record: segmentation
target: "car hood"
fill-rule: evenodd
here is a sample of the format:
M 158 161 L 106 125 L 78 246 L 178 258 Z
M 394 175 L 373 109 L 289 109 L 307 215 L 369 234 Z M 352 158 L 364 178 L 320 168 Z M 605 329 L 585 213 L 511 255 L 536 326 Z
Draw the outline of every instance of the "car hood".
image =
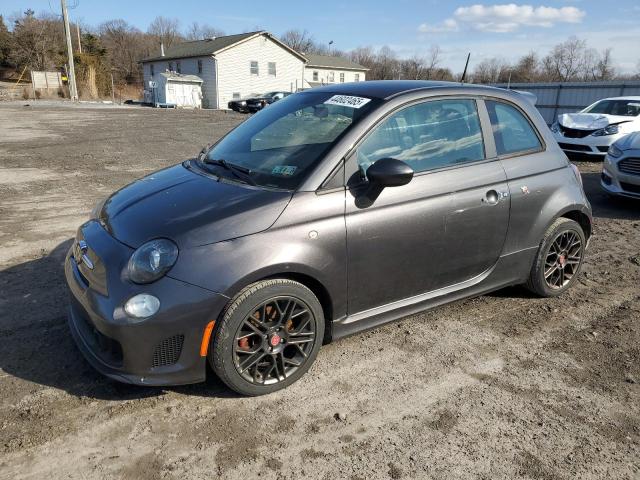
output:
M 98 215 L 99 222 L 117 239 L 133 249 L 154 238 L 170 238 L 181 248 L 209 244 L 255 233 L 268 229 L 280 215 L 292 197 L 290 192 L 267 190 L 240 184 L 216 180 L 216 178 L 194 172 L 181 164 L 154 173 L 134 182 L 111 195 L 104 203 Z
M 577 129 L 592 130 L 604 128 L 612 124 L 616 124 L 633 121 L 634 117 L 589 113 L 568 113 L 559 115 L 558 122 L 563 126 L 568 128 Z
M 623 137 L 614 144 L 622 150 L 630 150 L 628 149 L 640 150 L 640 132 L 634 132 L 630 134 Z

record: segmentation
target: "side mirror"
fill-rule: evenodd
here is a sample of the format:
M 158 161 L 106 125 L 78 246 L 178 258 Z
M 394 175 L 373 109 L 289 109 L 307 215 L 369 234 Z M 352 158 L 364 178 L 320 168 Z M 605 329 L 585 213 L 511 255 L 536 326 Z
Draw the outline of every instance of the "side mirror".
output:
M 366 171 L 366 175 L 369 181 L 361 192 L 356 198 L 356 206 L 359 208 L 366 208 L 372 205 L 379 196 L 383 189 L 387 187 L 392 187 L 405 185 L 410 182 L 413 177 L 414 173 L 413 169 L 403 161 L 391 158 L 383 158 L 372 164 Z
M 413 169 L 403 161 L 391 158 L 383 158 L 372 164 L 366 171 L 366 175 L 371 184 L 377 185 L 381 187 L 392 187 L 405 185 L 410 182 L 413 177 L 414 173 Z

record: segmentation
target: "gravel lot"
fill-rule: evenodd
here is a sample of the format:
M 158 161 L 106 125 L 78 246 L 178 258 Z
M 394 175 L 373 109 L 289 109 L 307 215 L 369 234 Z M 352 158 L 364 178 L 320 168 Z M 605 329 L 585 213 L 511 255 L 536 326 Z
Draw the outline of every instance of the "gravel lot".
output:
M 595 210 L 595 233 L 579 283 L 563 297 L 546 301 L 516 287 L 428 312 L 323 347 L 315 365 L 301 381 L 284 391 L 261 398 L 238 398 L 213 377 L 203 385 L 165 389 L 141 388 L 113 383 L 92 370 L 77 351 L 66 327 L 66 299 L 62 263 L 75 231 L 99 198 L 151 171 L 185 159 L 244 119 L 238 114 L 207 111 L 166 111 L 138 108 L 0 104 L 0 478 L 199 478 L 366 479 L 435 478 L 527 478 L 531 479 L 640 478 L 640 202 L 607 199 L 598 188 L 599 164 L 581 164 L 587 192 Z

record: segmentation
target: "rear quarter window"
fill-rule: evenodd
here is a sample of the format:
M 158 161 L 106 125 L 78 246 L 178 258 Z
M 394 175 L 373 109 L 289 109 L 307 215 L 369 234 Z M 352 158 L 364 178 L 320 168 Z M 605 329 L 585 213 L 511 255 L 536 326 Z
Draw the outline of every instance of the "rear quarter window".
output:
M 524 152 L 540 150 L 542 147 L 538 134 L 527 117 L 519 110 L 515 107 L 509 104 L 501 102 L 486 100 L 485 102 L 491 122 L 495 143 L 498 156 L 516 154 Z

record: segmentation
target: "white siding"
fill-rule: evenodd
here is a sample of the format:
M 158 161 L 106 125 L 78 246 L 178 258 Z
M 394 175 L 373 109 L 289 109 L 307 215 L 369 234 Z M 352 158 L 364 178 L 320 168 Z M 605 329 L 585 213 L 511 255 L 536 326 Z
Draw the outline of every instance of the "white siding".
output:
M 211 57 L 196 57 L 189 58 L 166 60 L 145 63 L 143 66 L 144 88 L 148 90 L 148 83 L 151 78 L 151 64 L 154 64 L 154 72 L 157 81 L 157 75 L 169 69 L 169 63 L 171 63 L 174 71 L 177 71 L 177 62 L 180 62 L 180 73 L 197 75 L 203 80 L 202 89 L 203 98 L 202 103 L 203 108 L 217 108 L 216 101 L 216 79 L 215 60 Z M 202 73 L 198 73 L 198 60 L 202 60 Z
M 345 77 L 344 82 L 355 82 L 356 80 L 355 75 L 359 75 L 359 81 L 365 81 L 366 73 L 365 71 L 360 71 L 348 70 L 333 68 L 320 67 L 306 66 L 304 75 L 305 81 L 305 88 L 310 87 L 310 82 L 319 82 L 324 84 L 333 83 L 340 83 L 340 74 L 343 73 Z M 318 72 L 318 79 L 314 81 L 313 74 L 314 71 Z M 330 81 L 330 72 L 333 72 L 334 76 L 333 81 Z
M 218 81 L 220 108 L 226 108 L 234 93 L 239 93 L 242 98 L 251 94 L 260 94 L 275 90 L 288 91 L 296 91 L 296 88 L 302 88 L 304 63 L 301 59 L 266 36 L 258 36 L 234 46 L 215 55 L 218 62 Z M 258 61 L 259 69 L 259 75 L 250 75 L 250 61 Z M 268 75 L 268 62 L 276 62 L 276 76 Z

